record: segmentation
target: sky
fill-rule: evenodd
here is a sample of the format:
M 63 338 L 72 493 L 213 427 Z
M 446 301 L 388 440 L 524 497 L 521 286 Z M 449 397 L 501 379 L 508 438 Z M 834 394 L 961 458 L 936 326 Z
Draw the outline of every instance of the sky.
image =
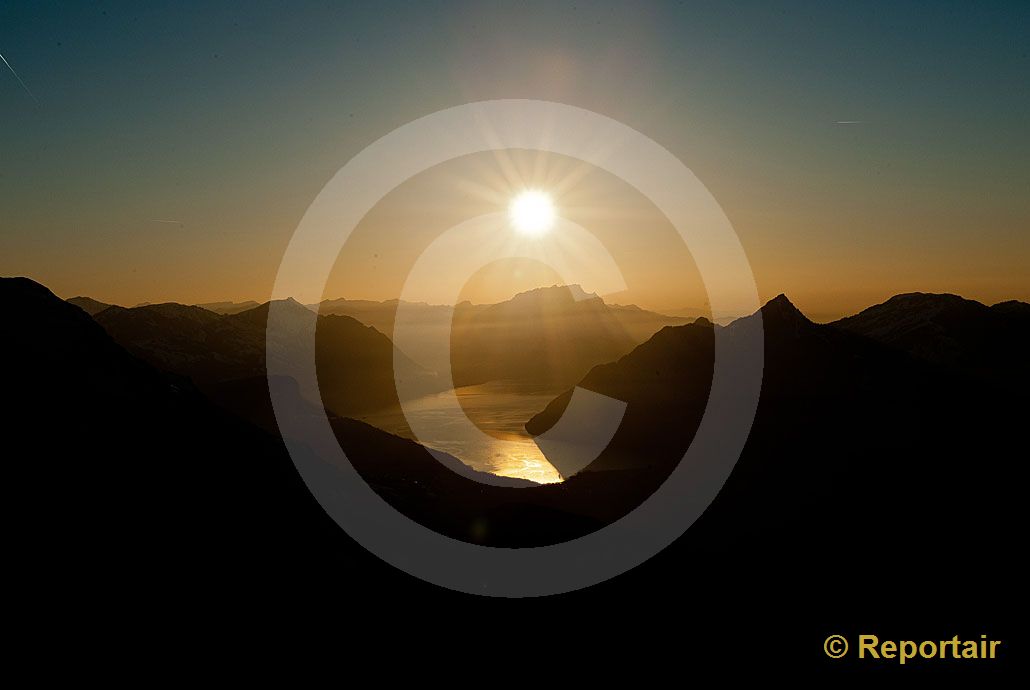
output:
M 267 299 L 283 252 L 305 210 L 332 175 L 366 146 L 406 122 L 453 105 L 494 98 L 550 99 L 602 113 L 645 133 L 681 159 L 711 191 L 735 226 L 764 299 L 783 292 L 814 318 L 834 318 L 905 291 L 952 292 L 989 303 L 1030 297 L 1030 3 L 887 2 L 881 3 L 510 3 L 424 1 L 407 3 L 208 2 L 185 9 L 174 3 L 0 3 L 0 52 L 24 83 L 0 63 L 0 274 L 31 276 L 64 297 L 82 294 L 118 304 Z M 431 172 L 384 200 L 343 251 L 328 297 L 393 298 L 405 267 L 390 252 L 426 230 L 426 204 L 455 210 L 489 200 L 468 198 L 477 171 L 496 179 L 486 159 Z M 616 299 L 668 310 L 701 300 L 688 253 L 668 249 L 669 229 L 644 200 L 624 193 L 625 206 L 587 226 L 627 265 L 628 292 Z M 584 182 L 581 197 L 600 198 L 619 185 L 598 172 Z M 504 292 L 508 283 L 484 280 L 467 295 L 487 301 Z M 536 277 L 510 281 L 513 290 L 550 276 L 529 270 Z M 653 239 L 652 249 L 618 247 Z

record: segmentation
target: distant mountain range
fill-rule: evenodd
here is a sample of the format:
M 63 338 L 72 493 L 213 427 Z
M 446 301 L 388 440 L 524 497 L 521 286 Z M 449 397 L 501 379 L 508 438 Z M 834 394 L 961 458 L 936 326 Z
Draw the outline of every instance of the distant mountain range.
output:
M 583 293 L 579 286 L 555 286 L 522 293 L 505 302 L 474 309 L 457 309 L 452 337 L 452 371 L 456 385 L 466 385 L 501 379 L 518 379 L 553 386 L 569 385 L 579 379 L 594 365 L 614 359 L 630 351 L 637 344 L 611 310 L 596 295 Z
M 252 309 L 261 305 L 257 302 L 251 301 L 237 302 L 215 302 L 193 305 L 218 314 L 233 314 Z M 102 302 L 89 297 L 79 296 L 66 300 L 70 303 L 80 307 L 90 315 L 94 315 L 114 305 Z M 140 307 L 152 306 L 152 303 L 142 303 L 135 306 Z
M 572 384 L 595 365 L 621 356 L 665 326 L 687 323 L 693 319 L 666 316 L 634 306 L 608 305 L 597 295 L 583 291 L 579 285 L 557 286 L 526 291 L 498 304 L 478 305 L 465 301 L 454 307 L 406 302 L 406 312 L 414 318 L 416 328 L 436 338 L 450 338 L 452 372 L 456 385 L 468 385 L 498 379 L 530 380 L 550 387 Z M 316 305 L 320 313 L 348 315 L 376 328 L 387 335 L 393 334 L 398 301 L 328 300 Z M 440 361 L 440 353 L 427 347 L 423 349 L 408 349 L 407 354 L 431 370 L 440 370 L 445 363 Z
M 219 302 L 203 303 L 194 305 L 219 314 L 234 314 L 253 309 L 259 307 L 259 303 L 251 300 L 238 303 L 234 302 Z
M 969 321 L 941 319 L 922 302 L 894 304 L 873 338 L 838 326 L 813 324 L 782 296 L 761 308 L 767 363 L 757 415 L 742 455 L 716 499 L 686 533 L 624 580 L 666 590 L 689 587 L 712 615 L 725 609 L 704 592 L 735 592 L 749 605 L 766 605 L 800 630 L 824 632 L 827 615 L 849 617 L 929 614 L 948 601 L 948 614 L 978 621 L 984 610 L 1010 610 L 1021 583 L 1026 505 L 1021 477 L 1030 407 L 1025 390 L 1005 379 L 1021 341 L 994 350 L 990 366 L 967 367 L 968 356 L 943 359 L 907 338 L 896 341 L 897 324 L 930 321 L 928 341 L 955 339 L 972 353 L 988 341 L 967 340 Z M 251 605 L 275 591 L 377 594 L 377 602 L 413 586 L 411 578 L 374 559 L 333 524 L 307 490 L 278 437 L 265 385 L 235 391 L 246 403 L 230 413 L 183 377 L 160 369 L 128 352 L 86 313 L 26 279 L 2 279 L 0 302 L 8 327 L 0 341 L 4 375 L 5 474 L 19 523 L 8 542 L 20 573 L 45 590 L 51 604 L 68 609 L 84 600 L 127 604 L 160 590 L 170 605 L 221 605 L 229 591 Z M 503 548 L 554 544 L 596 531 L 638 506 L 662 483 L 691 441 L 709 386 L 715 327 L 701 322 L 664 328 L 625 356 L 591 369 L 580 384 L 627 400 L 626 416 L 612 443 L 591 466 L 559 484 L 528 488 L 487 486 L 474 481 L 456 458 L 440 464 L 418 445 L 353 420 L 332 416 L 331 425 L 350 462 L 381 497 L 409 518 L 455 539 Z M 234 317 L 198 314 L 192 308 L 146 308 L 140 313 L 163 335 L 170 325 L 216 339 L 260 326 L 261 314 L 250 314 L 251 324 L 219 323 Z M 183 365 L 174 353 L 143 341 L 139 353 Z M 988 308 L 1006 318 L 1025 319 L 1025 303 Z M 537 431 L 554 421 L 560 399 L 529 423 Z M 955 583 L 976 593 L 965 611 L 956 609 Z M 754 315 L 724 327 L 721 338 L 757 325 Z M 919 587 L 898 586 L 897 571 Z M 1018 325 L 1001 331 L 1019 339 Z
M 858 509 L 865 496 L 876 496 L 886 514 L 906 516 L 908 510 L 944 510 L 937 499 L 957 491 L 987 496 L 997 478 L 1006 475 L 1011 449 L 1022 442 L 1013 434 L 1028 409 L 1018 378 L 1027 348 L 1025 320 L 1030 307 L 1018 301 L 990 307 L 949 295 L 903 295 L 835 324 L 813 324 L 782 295 L 761 308 L 766 345 L 766 363 L 760 407 L 745 452 L 715 506 L 701 523 L 716 526 L 691 532 L 727 535 L 764 532 L 822 510 Z M 583 471 L 557 486 L 533 489 L 530 504 L 581 517 L 594 526 L 615 519 L 649 494 L 681 457 L 690 442 L 707 399 L 716 326 L 702 318 L 692 323 L 668 326 L 619 357 L 593 367 L 577 384 L 627 402 L 626 417 L 607 450 Z M 624 308 L 608 306 L 594 297 L 551 288 L 524 294 L 504 303 L 469 310 L 487 332 L 506 333 L 501 324 L 532 320 L 527 314 L 567 315 L 573 320 L 589 315 L 594 335 L 605 331 Z M 185 307 L 146 307 L 133 318 L 164 311 L 167 325 L 146 325 L 142 331 L 199 333 L 216 341 L 221 328 L 250 333 L 264 322 L 260 311 L 228 318 Z M 212 387 L 213 394 L 237 398 L 231 407 L 274 432 L 274 422 L 262 386 L 249 387 L 241 377 L 231 395 Z M 125 340 L 145 357 L 176 370 L 176 352 L 190 352 L 195 335 L 186 343 L 146 349 L 138 334 Z M 530 433 L 541 433 L 554 423 L 569 400 L 566 392 L 526 423 Z M 524 543 L 514 526 L 497 526 L 499 543 Z M 392 501 L 413 511 L 418 499 L 395 486 Z M 725 326 L 725 336 L 756 325 L 756 317 L 745 317 Z M 458 506 L 435 504 L 452 527 L 460 522 Z M 119 332 L 114 320 L 127 316 L 117 310 L 99 320 Z M 191 369 L 205 363 L 217 372 L 223 362 L 190 358 Z M 232 362 L 229 354 L 246 348 L 221 345 L 212 349 Z M 534 341 L 513 336 L 518 348 L 528 348 Z M 997 512 L 970 498 L 970 508 Z M 916 502 L 903 500 L 904 493 L 921 496 Z M 628 347 L 622 338 L 605 341 Z M 366 311 L 383 310 L 366 303 Z M 760 513 L 760 523 L 747 522 Z
M 81 296 L 76 296 L 67 300 L 67 302 L 79 307 L 88 314 L 92 316 L 112 306 L 112 305 L 98 301 L 89 297 Z
M 200 307 L 172 303 L 130 308 L 112 306 L 95 314 L 94 318 L 115 340 L 133 354 L 163 370 L 186 376 L 215 398 L 228 401 L 239 399 L 238 393 L 248 380 L 258 387 L 265 386 L 265 356 L 291 358 L 301 343 L 291 334 L 307 327 L 311 319 L 317 319 L 316 356 L 321 398 L 328 408 L 340 414 L 351 415 L 395 404 L 397 397 L 394 383 L 395 349 L 387 336 L 346 316 L 318 316 L 295 301 L 288 300 L 286 314 L 291 323 L 285 335 L 266 352 L 266 331 L 268 304 L 233 314 L 217 314 Z M 436 377 L 401 354 L 396 359 L 399 375 L 415 382 L 422 393 L 439 390 Z M 312 402 L 318 402 L 318 391 L 301 391 Z
M 405 303 L 406 311 L 421 336 L 403 353 L 426 371 L 416 374 L 421 378 L 450 364 L 456 385 L 468 385 L 498 379 L 519 379 L 552 388 L 573 384 L 594 366 L 625 354 L 665 326 L 689 323 L 693 318 L 663 315 L 631 305 L 606 305 L 601 298 L 574 285 L 534 289 L 497 304 L 476 305 L 465 301 L 454 307 L 421 303 Z M 114 323 L 127 318 L 122 311 L 106 314 L 102 320 L 116 329 L 116 338 L 138 354 L 153 357 L 163 348 L 164 352 L 154 363 L 203 380 L 240 377 L 240 368 L 255 376 L 252 356 L 246 363 L 239 362 L 243 353 L 255 354 L 242 340 L 243 352 L 219 351 L 217 344 L 229 336 L 223 332 L 208 343 L 209 334 L 195 328 L 176 330 L 186 322 L 218 324 L 194 309 L 229 316 L 252 312 L 260 306 L 255 302 L 213 302 L 188 307 L 174 303 L 141 305 L 133 308 L 152 312 L 134 312 L 133 319 L 161 321 L 156 311 L 173 320 L 163 322 L 169 329 L 152 331 L 146 338 L 139 332 L 131 335 Z M 392 339 L 399 300 L 381 301 L 334 299 L 307 307 L 323 316 L 350 317 Z M 113 306 L 84 296 L 67 300 L 95 317 Z M 451 342 L 451 361 L 433 342 Z M 214 343 L 216 350 L 205 357 L 196 352 L 197 346 L 205 348 Z M 350 414 L 359 410 L 349 403 L 340 412 Z M 172 365 L 174 358 L 190 361 L 188 368 L 184 362 Z
M 396 315 L 400 300 L 379 301 L 335 299 L 308 306 L 323 315 L 348 316 L 374 328 L 393 339 Z M 405 303 L 408 308 L 408 313 L 415 319 L 417 328 L 425 334 L 426 340 L 432 341 L 450 337 L 452 319 L 455 309 L 448 306 L 419 303 Z M 409 349 L 406 354 L 423 366 L 432 371 L 441 371 L 447 363 L 437 351 L 430 347 Z M 464 303 L 458 308 L 470 305 Z

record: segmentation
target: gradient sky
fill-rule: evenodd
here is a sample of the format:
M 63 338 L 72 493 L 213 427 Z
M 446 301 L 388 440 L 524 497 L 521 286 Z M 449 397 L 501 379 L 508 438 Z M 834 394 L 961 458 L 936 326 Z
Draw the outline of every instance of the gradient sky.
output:
M 811 316 L 828 319 L 905 291 L 948 291 L 989 302 L 1030 296 L 1030 3 L 854 3 L 586 3 L 569 3 L 204 3 L 185 11 L 173 3 L 0 3 L 0 50 L 36 99 L 0 63 L 0 275 L 30 275 L 65 297 L 80 294 L 118 303 L 267 299 L 281 254 L 308 204 L 337 169 L 373 140 L 418 117 L 459 103 L 492 98 L 531 98 L 561 101 L 609 115 L 649 135 L 683 160 L 711 190 L 737 228 L 765 299 L 784 291 Z M 631 286 L 629 298 L 660 309 L 677 305 L 680 295 Z M 365 298 L 389 298 L 391 280 L 339 284 Z M 397 243 L 411 227 L 401 224 L 383 231 Z

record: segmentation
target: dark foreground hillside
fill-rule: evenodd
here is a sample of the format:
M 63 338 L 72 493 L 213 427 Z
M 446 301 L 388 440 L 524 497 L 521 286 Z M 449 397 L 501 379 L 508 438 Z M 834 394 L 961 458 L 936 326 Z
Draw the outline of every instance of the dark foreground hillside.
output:
M 987 622 L 1004 632 L 1022 577 L 1020 558 L 1025 509 L 1017 479 L 1025 452 L 1026 397 L 856 333 L 811 323 L 783 297 L 761 310 L 767 340 L 765 385 L 751 437 L 727 485 L 694 527 L 662 553 L 626 575 L 576 594 L 551 599 L 547 614 L 567 617 L 581 627 L 617 621 L 649 611 L 718 628 L 739 619 L 769 621 L 787 648 L 818 662 L 818 639 L 842 625 L 895 626 L 901 621 L 938 621 L 961 634 L 974 634 Z M 26 583 L 65 607 L 126 606 L 155 595 L 207 607 L 224 598 L 269 601 L 316 595 L 336 602 L 348 592 L 404 609 L 439 605 L 435 617 L 485 600 L 445 593 L 388 567 L 347 538 L 312 499 L 271 427 L 266 392 L 249 392 L 243 418 L 210 401 L 185 378 L 160 371 L 130 355 L 84 312 L 24 278 L 0 280 L 0 300 L 10 325 L 1 343 L 6 369 L 7 466 L 20 527 L 11 547 Z M 546 545 L 583 535 L 631 510 L 657 486 L 686 449 L 707 393 L 713 327 L 701 322 L 665 329 L 618 362 L 593 369 L 581 385 L 628 401 L 627 415 L 610 448 L 593 465 L 561 485 L 535 488 L 487 487 L 451 472 L 416 445 L 350 420 L 335 419 L 334 429 L 354 465 L 385 500 L 420 522 L 454 538 L 499 547 Z M 535 432 L 545 429 L 561 409 L 561 398 L 529 424 Z M 544 616 L 543 603 L 526 603 L 519 616 Z M 635 636 L 665 650 L 649 625 Z M 728 328 L 753 328 L 754 316 Z M 620 640 L 628 628 L 609 633 Z

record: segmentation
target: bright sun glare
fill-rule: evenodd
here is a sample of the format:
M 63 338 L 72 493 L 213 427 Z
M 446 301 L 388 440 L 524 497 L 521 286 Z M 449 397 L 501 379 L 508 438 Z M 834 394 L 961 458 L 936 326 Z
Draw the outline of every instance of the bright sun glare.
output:
M 521 193 L 512 200 L 509 209 L 509 215 L 512 223 L 516 230 L 523 234 L 531 236 L 539 236 L 546 232 L 553 226 L 555 219 L 555 210 L 550 197 L 541 191 L 529 190 Z

